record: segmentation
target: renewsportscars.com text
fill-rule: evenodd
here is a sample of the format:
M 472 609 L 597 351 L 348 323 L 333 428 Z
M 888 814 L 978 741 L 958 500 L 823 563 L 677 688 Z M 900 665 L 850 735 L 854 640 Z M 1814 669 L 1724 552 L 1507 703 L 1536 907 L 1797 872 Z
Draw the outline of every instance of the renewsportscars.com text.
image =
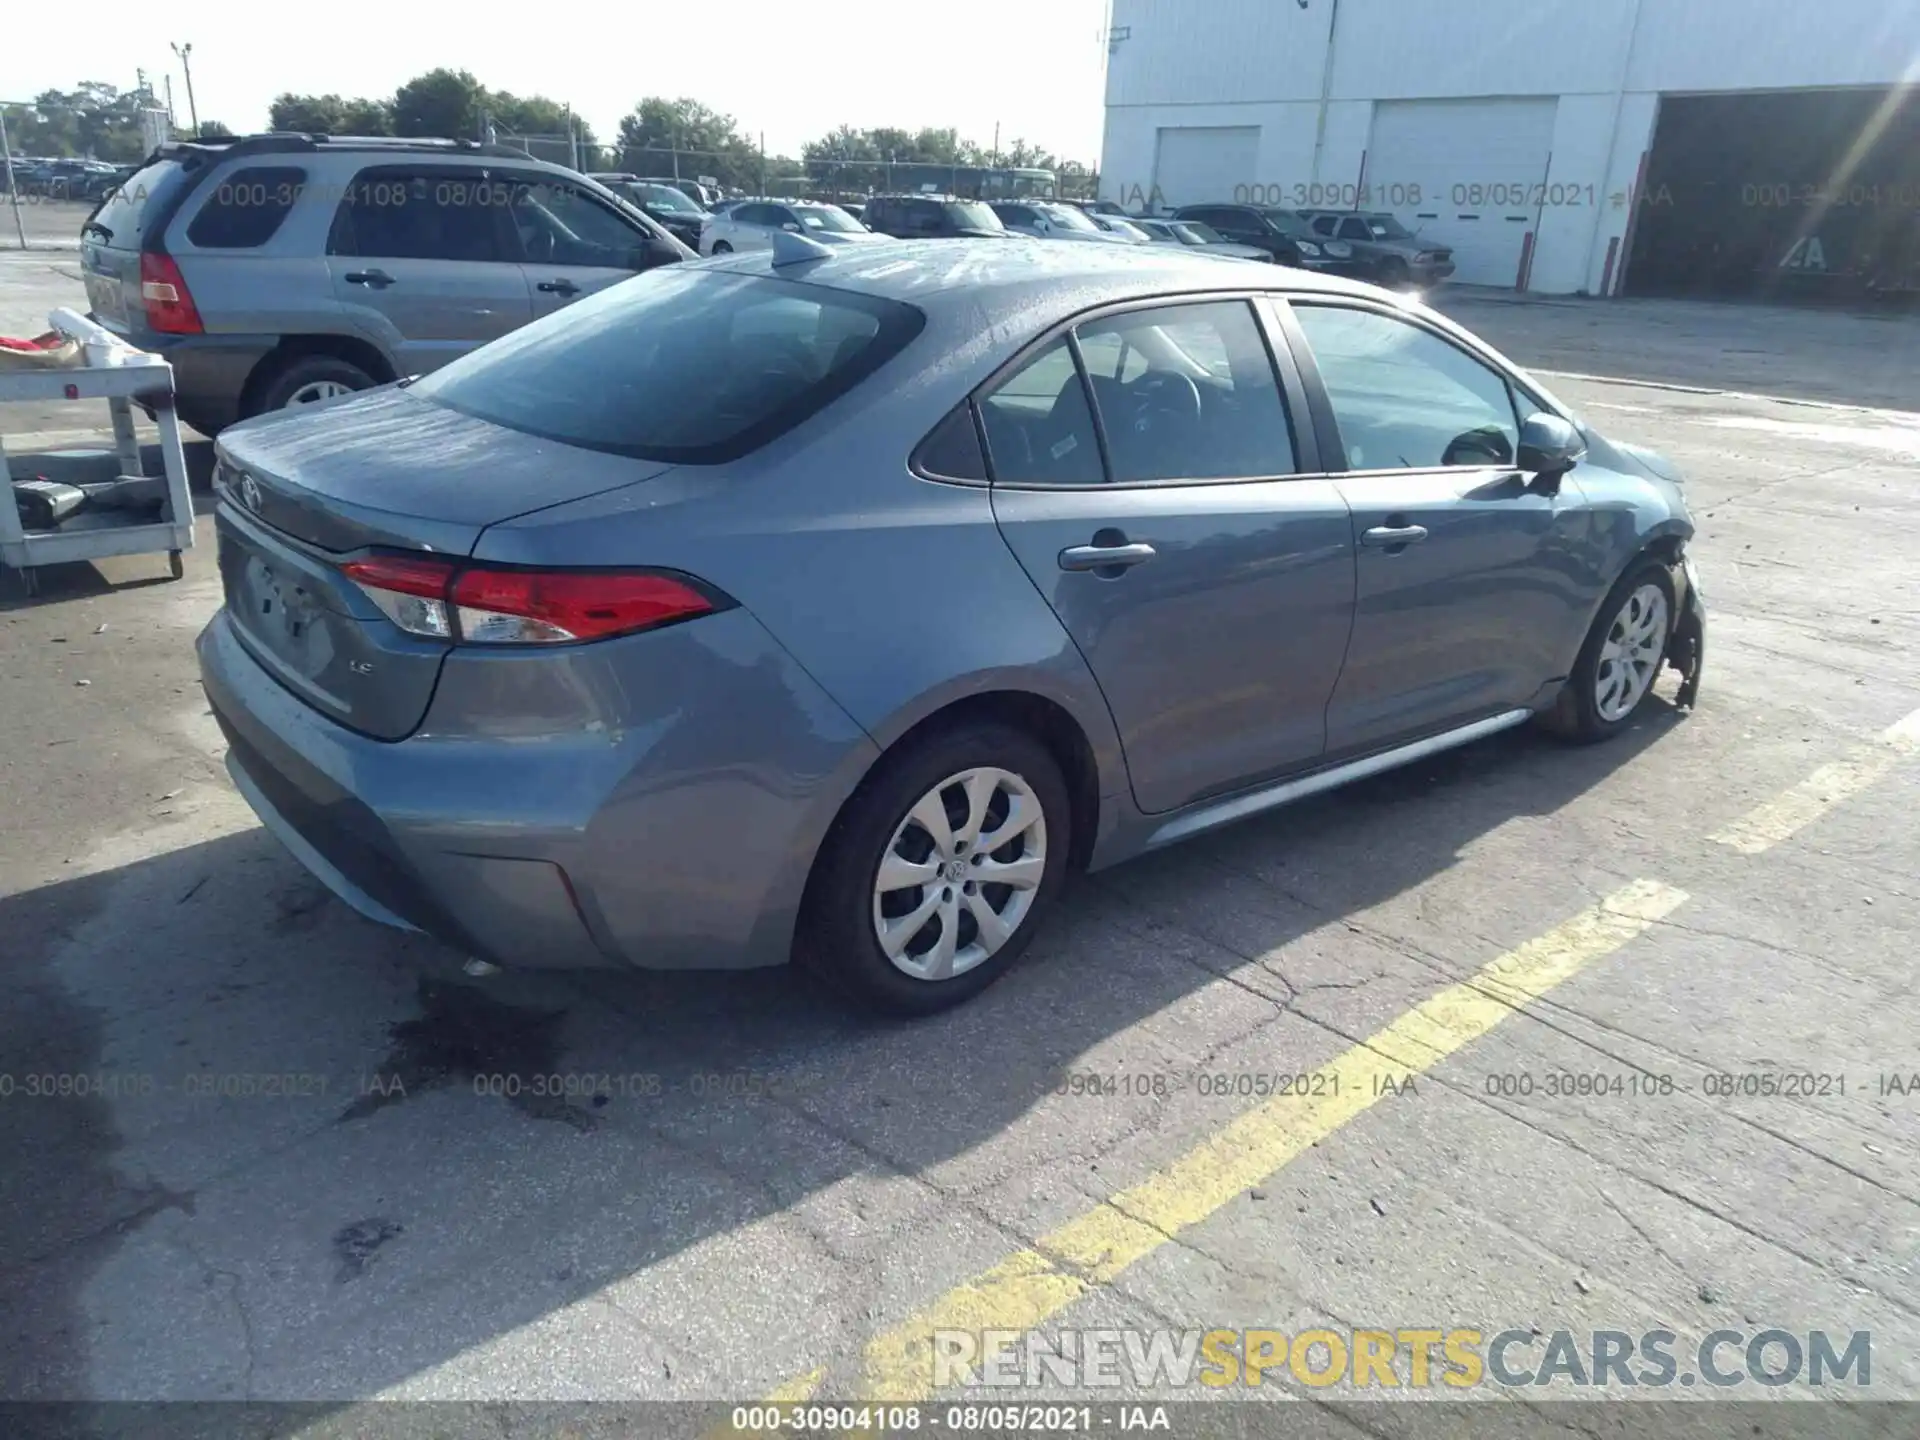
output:
M 1692 1388 L 1871 1385 L 1871 1331 L 1720 1330 L 1692 1342 L 1668 1330 L 1542 1330 L 1402 1327 L 1394 1329 L 1214 1330 L 1063 1330 L 1048 1334 L 1007 1330 L 936 1330 L 932 1337 L 933 1388 L 1016 1389 L 1031 1387 L 1184 1389 L 1246 1387 L 1290 1381 L 1316 1388 L 1343 1385 L 1356 1389 L 1505 1387 Z

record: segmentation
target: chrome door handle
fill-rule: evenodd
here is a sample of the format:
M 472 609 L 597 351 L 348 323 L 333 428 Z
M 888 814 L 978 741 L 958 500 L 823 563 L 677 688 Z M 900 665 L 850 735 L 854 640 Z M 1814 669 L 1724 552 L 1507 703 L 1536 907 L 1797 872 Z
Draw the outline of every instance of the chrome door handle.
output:
M 1057 558 L 1061 569 L 1069 571 L 1098 571 L 1110 568 L 1123 569 L 1142 563 L 1153 558 L 1156 552 L 1152 545 L 1142 542 L 1112 545 L 1086 545 L 1070 547 L 1062 550 Z
M 1415 525 L 1374 527 L 1363 532 L 1361 539 L 1364 545 L 1376 548 L 1397 548 L 1420 542 L 1427 538 L 1429 533 L 1426 527 Z

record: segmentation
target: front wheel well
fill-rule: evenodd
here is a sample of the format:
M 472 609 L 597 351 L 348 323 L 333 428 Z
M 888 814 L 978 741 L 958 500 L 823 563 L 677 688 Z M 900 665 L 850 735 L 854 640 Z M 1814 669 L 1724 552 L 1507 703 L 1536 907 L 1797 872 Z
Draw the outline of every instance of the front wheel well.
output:
M 375 345 L 356 337 L 337 335 L 293 335 L 284 338 L 255 364 L 243 388 L 239 406 L 241 418 L 246 418 L 258 413 L 261 395 L 283 369 L 297 359 L 315 355 L 328 355 L 356 366 L 374 378 L 376 383 L 387 383 L 397 378 L 393 365 Z
M 1670 568 L 1681 562 L 1686 542 L 1683 536 L 1670 533 L 1655 537 L 1643 547 L 1639 554 L 1658 560 Z

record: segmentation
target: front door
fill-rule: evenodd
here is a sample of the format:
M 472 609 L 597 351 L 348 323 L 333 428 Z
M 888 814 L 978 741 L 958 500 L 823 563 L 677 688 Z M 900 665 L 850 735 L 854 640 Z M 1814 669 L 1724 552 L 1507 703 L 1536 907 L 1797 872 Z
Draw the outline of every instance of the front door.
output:
M 1291 309 L 1312 358 L 1301 360 L 1309 387 L 1322 392 L 1346 467 L 1337 484 L 1350 507 L 1357 552 L 1357 587 L 1352 642 L 1327 715 L 1329 751 L 1334 756 L 1372 750 L 1531 703 L 1567 663 L 1559 649 L 1590 582 L 1576 550 L 1584 499 L 1571 476 L 1554 496 L 1537 492 L 1515 465 L 1519 418 L 1508 378 L 1437 331 L 1408 318 L 1358 302 L 1326 303 L 1295 299 Z
M 479 169 L 381 166 L 362 170 L 339 203 L 329 236 L 328 265 L 334 295 L 353 327 L 391 356 L 400 375 L 425 373 L 528 322 L 533 314 L 525 276 L 505 245 L 504 192 Z
M 1325 750 L 1325 710 L 1343 658 L 1351 614 L 1355 559 L 1347 508 L 1333 481 L 1314 477 L 1312 440 L 1289 423 L 1304 402 L 1289 362 L 1284 392 L 1253 308 L 1239 299 L 1163 305 L 1096 318 L 1048 345 L 980 401 L 997 520 L 1009 545 L 1082 652 L 1104 693 L 1121 736 L 1136 803 L 1155 814 L 1313 764 Z
M 535 317 L 548 314 L 583 296 L 629 279 L 647 263 L 646 247 L 651 236 L 591 193 L 540 174 L 510 175 L 513 200 L 508 210 L 512 243 L 518 246 Z

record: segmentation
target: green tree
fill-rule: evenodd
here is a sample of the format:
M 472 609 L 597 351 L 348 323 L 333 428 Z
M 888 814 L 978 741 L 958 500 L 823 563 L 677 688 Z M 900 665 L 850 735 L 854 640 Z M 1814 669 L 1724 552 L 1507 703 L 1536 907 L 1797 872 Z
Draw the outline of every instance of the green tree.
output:
M 406 82 L 396 91 L 392 104 L 394 131 L 400 136 L 469 139 L 478 137 L 486 96 L 484 88 L 470 72 L 437 68 Z
M 1016 138 L 1000 152 L 998 163 L 1002 166 L 1010 168 L 1034 168 L 1055 169 L 1059 164 L 1053 153 L 1039 146 L 1031 144 L 1022 138 Z
M 200 123 L 197 132 L 198 138 L 224 138 L 234 136 L 236 132 L 218 120 L 205 120 Z
M 272 101 L 269 111 L 269 127 L 272 131 L 323 134 L 339 134 L 350 133 L 344 125 L 345 103 L 338 94 L 308 95 L 282 93 Z
M 42 92 L 24 112 L 9 112 L 9 140 L 16 150 L 26 154 L 87 157 L 122 162 L 137 160 L 143 153 L 138 116 L 143 97 L 100 82 L 84 82 L 68 93 L 53 88 Z
M 583 147 L 597 143 L 592 129 L 563 103 L 544 96 L 518 97 L 506 92 L 486 92 L 485 101 L 486 114 L 499 130 L 516 135 L 567 135 L 569 124 Z
M 654 172 L 669 170 L 677 153 L 680 174 L 712 174 L 728 187 L 759 183 L 760 161 L 756 146 L 739 129 L 736 119 L 689 98 L 646 97 L 620 122 L 617 139 L 622 168 Z
M 336 133 L 361 136 L 391 135 L 395 133 L 392 102 L 386 100 L 365 98 L 353 98 L 342 103 L 340 115 L 340 128 Z

